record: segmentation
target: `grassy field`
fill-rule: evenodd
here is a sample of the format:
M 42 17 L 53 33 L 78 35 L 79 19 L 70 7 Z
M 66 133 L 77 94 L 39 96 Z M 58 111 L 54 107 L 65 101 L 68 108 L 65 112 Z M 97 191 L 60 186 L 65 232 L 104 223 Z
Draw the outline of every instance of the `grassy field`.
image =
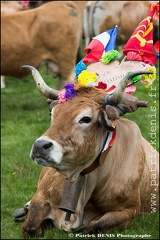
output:
M 46 100 L 39 92 L 36 88 L 31 76 L 22 81 L 11 77 L 7 77 L 6 82 L 6 88 L 1 91 L 1 239 L 22 239 L 21 230 L 23 223 L 16 223 L 13 219 L 13 211 L 23 206 L 26 202 L 30 200 L 36 191 L 37 183 L 41 169 L 41 166 L 36 165 L 29 157 L 30 150 L 34 140 L 40 136 L 50 125 L 50 117 Z M 148 100 L 149 104 L 148 108 L 140 109 L 131 114 L 127 114 L 126 117 L 136 122 L 139 126 L 144 137 L 150 142 L 151 138 L 149 133 L 151 132 L 152 106 L 156 107 L 156 117 L 154 117 L 157 123 L 157 127 L 156 131 L 157 135 L 156 140 L 156 145 L 157 151 L 159 146 L 159 127 L 158 123 L 159 115 L 159 97 L 158 92 L 159 88 L 158 67 L 157 65 L 157 78 L 151 88 L 147 88 L 141 83 L 137 83 L 137 90 L 134 95 L 139 97 L 142 100 Z M 110 239 L 120 238 L 121 239 L 130 239 L 132 238 L 141 239 L 143 234 L 149 235 L 142 239 L 159 239 L 158 213 L 148 214 L 137 217 L 131 227 L 127 230 L 121 232 L 112 230 Z M 68 239 L 82 238 L 82 236 L 73 235 L 75 236 L 64 233 L 59 230 L 48 229 L 45 233 L 44 239 Z M 42 67 L 40 71 L 47 83 L 52 87 L 56 87 L 58 82 L 52 80 L 52 76 L 46 76 L 44 69 Z M 126 237 L 129 233 L 130 237 Z M 139 235 L 136 237 L 131 235 Z

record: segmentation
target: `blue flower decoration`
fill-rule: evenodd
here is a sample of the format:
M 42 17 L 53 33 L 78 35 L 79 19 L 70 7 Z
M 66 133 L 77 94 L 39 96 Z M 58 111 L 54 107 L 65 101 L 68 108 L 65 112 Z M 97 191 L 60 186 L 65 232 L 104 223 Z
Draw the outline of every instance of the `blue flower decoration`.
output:
M 76 76 L 76 80 L 77 79 L 79 74 L 80 74 L 82 70 L 86 70 L 87 67 L 86 66 L 83 62 L 82 60 L 76 64 L 76 68 L 75 68 L 74 72 Z

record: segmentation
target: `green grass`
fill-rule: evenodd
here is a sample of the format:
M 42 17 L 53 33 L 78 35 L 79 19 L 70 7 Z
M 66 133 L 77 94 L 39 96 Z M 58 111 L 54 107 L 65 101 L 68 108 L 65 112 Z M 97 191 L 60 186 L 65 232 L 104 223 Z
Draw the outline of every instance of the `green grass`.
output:
M 29 157 L 31 146 L 35 139 L 39 137 L 50 125 L 50 117 L 46 100 L 39 92 L 36 88 L 31 76 L 23 80 L 19 80 L 12 77 L 7 77 L 6 82 L 6 88 L 1 91 L 1 239 L 22 239 L 21 231 L 22 223 L 15 223 L 13 219 L 13 211 L 23 206 L 26 202 L 30 200 L 36 191 L 38 178 L 41 170 L 41 166 L 36 165 Z M 139 97 L 142 100 L 148 100 L 149 104 L 148 108 L 142 108 L 131 114 L 126 114 L 126 117 L 136 122 L 139 126 L 144 137 L 149 141 L 151 140 L 149 135 L 151 126 L 151 106 L 156 106 L 156 114 L 157 127 L 156 131 L 157 135 L 156 147 L 158 151 L 159 143 L 158 141 L 159 137 L 158 115 L 159 105 L 159 98 L 158 91 L 159 87 L 158 78 L 158 70 L 157 73 L 157 79 L 152 86 L 156 87 L 156 91 L 151 91 L 156 93 L 156 97 L 151 97 L 148 95 L 152 89 L 146 89 L 144 85 L 140 83 L 137 84 L 137 90 L 134 95 Z M 124 231 L 112 231 L 113 239 L 117 237 L 117 233 L 125 235 L 142 235 L 147 234 L 152 236 L 144 239 L 159 239 L 158 224 L 158 213 L 141 215 L 135 219 L 133 225 L 128 229 Z M 75 235 L 71 237 L 67 234 L 58 230 L 49 229 L 45 233 L 44 239 L 66 239 L 83 238 Z M 53 80 L 51 76 L 46 76 L 43 67 L 40 71 L 47 83 L 52 87 L 57 87 L 57 81 Z M 131 239 L 131 237 L 125 237 L 125 239 Z

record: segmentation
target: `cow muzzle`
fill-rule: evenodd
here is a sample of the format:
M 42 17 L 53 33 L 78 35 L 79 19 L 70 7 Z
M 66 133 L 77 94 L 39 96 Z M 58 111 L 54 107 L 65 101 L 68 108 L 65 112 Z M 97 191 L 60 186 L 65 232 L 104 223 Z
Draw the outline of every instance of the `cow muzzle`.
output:
M 55 141 L 48 138 L 44 136 L 41 137 L 35 141 L 32 147 L 30 154 L 30 156 L 36 163 L 41 165 L 46 166 L 54 167 L 55 164 L 59 164 L 61 162 L 63 154 L 62 153 L 62 149 L 60 145 Z

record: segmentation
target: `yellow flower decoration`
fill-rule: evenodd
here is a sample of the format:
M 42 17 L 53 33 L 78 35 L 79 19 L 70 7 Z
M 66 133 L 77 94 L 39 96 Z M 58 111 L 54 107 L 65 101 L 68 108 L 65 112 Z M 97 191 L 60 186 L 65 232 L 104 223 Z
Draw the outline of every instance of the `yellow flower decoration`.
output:
M 151 67 L 149 67 L 146 69 L 144 70 L 149 71 L 154 73 L 152 74 L 143 74 L 141 80 L 141 82 L 148 85 L 149 87 L 151 85 L 156 78 L 156 71 L 155 67 L 149 66 Z
M 78 83 L 85 85 L 94 85 L 92 84 L 96 82 L 96 77 L 97 77 L 96 73 L 92 72 L 88 72 L 87 70 L 85 70 L 81 71 L 81 72 L 78 76 Z

